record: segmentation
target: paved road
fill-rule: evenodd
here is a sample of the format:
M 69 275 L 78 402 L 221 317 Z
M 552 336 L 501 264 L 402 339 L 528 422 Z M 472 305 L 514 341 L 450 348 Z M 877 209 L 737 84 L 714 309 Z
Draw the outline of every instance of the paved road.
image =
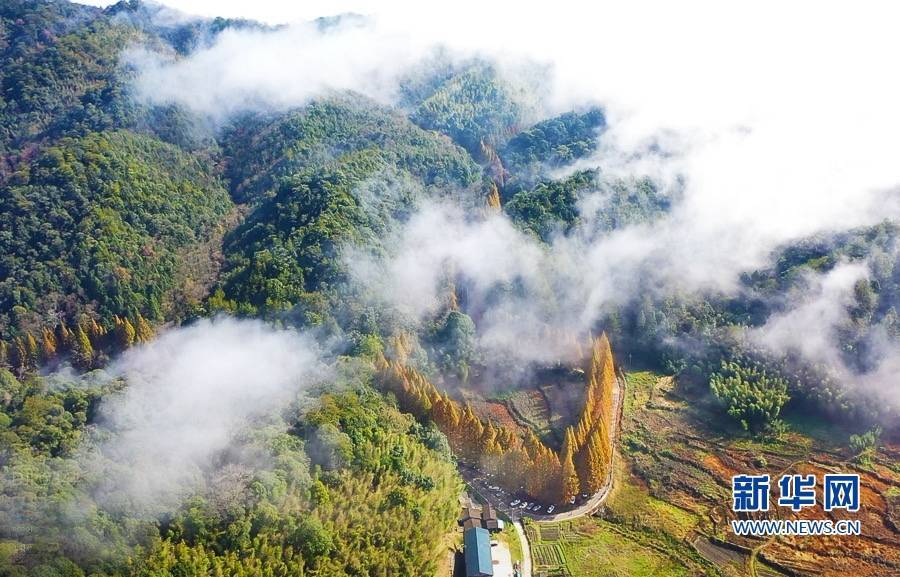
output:
M 494 482 L 473 468 L 465 466 L 460 467 L 460 472 L 470 488 L 485 500 L 512 520 L 523 546 L 522 577 L 532 577 L 532 563 L 529 544 L 521 519 L 527 517 L 536 522 L 553 522 L 572 519 L 594 513 L 605 501 L 609 494 L 613 484 L 613 472 L 615 468 L 616 451 L 613 451 L 613 459 L 608 476 L 602 487 L 594 494 L 574 508 L 554 514 L 541 514 L 512 507 L 507 504 L 513 496 L 502 490 L 490 490 Z M 621 424 L 624 393 L 624 376 L 622 373 L 616 380 L 616 388 L 614 392 L 615 422 L 610 431 L 611 443 L 615 446 Z
M 514 526 L 519 536 L 522 545 L 523 559 L 521 565 L 521 569 L 522 577 L 532 577 L 532 564 L 530 546 L 523 526 L 520 521 L 515 521 Z
M 537 522 L 551 522 L 569 520 L 594 513 L 605 501 L 612 487 L 616 455 L 613 450 L 613 460 L 607 479 L 598 491 L 584 500 L 578 499 L 574 508 L 568 509 L 558 506 L 559 512 L 554 514 L 538 513 L 509 506 L 510 500 L 517 498 L 513 494 L 500 490 L 489 488 L 495 485 L 495 481 L 474 468 L 464 465 L 460 466 L 460 472 L 467 484 L 484 499 L 497 509 L 514 521 L 527 517 Z M 624 392 L 624 382 L 623 378 L 617 378 L 613 397 L 616 417 L 615 424 L 610 431 L 611 443 L 615 446 L 620 426 Z

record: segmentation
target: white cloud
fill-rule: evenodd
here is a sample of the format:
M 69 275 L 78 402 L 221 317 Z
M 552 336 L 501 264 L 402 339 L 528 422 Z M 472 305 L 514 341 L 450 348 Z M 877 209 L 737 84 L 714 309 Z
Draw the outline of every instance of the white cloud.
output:
M 848 388 L 860 392 L 882 404 L 878 409 L 890 418 L 900 409 L 900 391 L 896 377 L 900 362 L 900 344 L 886 337 L 883 327 L 873 327 L 867 343 L 868 355 L 866 362 L 874 366 L 861 374 L 845 362 L 841 340 L 836 333 L 853 327 L 849 312 L 855 303 L 854 288 L 858 281 L 870 279 L 870 270 L 868 264 L 844 262 L 822 275 L 807 274 L 806 288 L 793 296 L 792 301 L 786 310 L 769 318 L 764 325 L 747 332 L 751 339 L 777 355 L 795 354 L 811 364 L 827 367 Z
M 836 267 L 821 277 L 810 275 L 808 281 L 812 286 L 799 296 L 799 302 L 784 312 L 771 317 L 764 326 L 750 332 L 750 337 L 770 349 L 778 352 L 798 351 L 805 359 L 829 359 L 831 365 L 842 366 L 839 352 L 835 346 L 834 331 L 848 320 L 847 308 L 853 303 L 853 286 L 857 281 L 868 277 L 868 269 L 865 265 L 844 263 Z
M 130 350 L 112 364 L 108 372 L 126 378 L 128 386 L 122 393 L 105 397 L 100 407 L 99 423 L 112 432 L 109 439 L 98 448 L 112 464 L 105 493 L 130 499 L 126 507 L 152 511 L 164 510 L 199 487 L 204 473 L 212 466 L 216 456 L 230 447 L 235 434 L 276 417 L 303 389 L 323 377 L 324 371 L 316 345 L 310 338 L 291 331 L 277 331 L 261 322 L 220 318 L 165 332 L 153 341 Z
M 301 22 L 270 33 L 228 31 L 213 45 L 177 62 L 155 61 L 142 54 L 138 91 L 151 101 L 178 101 L 221 118 L 242 107 L 287 108 L 333 90 L 355 90 L 389 103 L 398 75 L 439 43 L 460 57 L 475 54 L 496 60 L 507 74 L 521 73 L 520 62 L 546 63 L 544 111 L 547 115 L 586 103 L 603 104 L 609 123 L 597 154 L 579 165 L 626 177 L 648 175 L 679 192 L 670 214 L 650 227 L 638 225 L 599 239 L 577 233 L 543 249 L 514 231 L 502 216 L 482 222 L 468 221 L 452 208 L 426 208 L 399 239 L 396 261 L 385 265 L 355 264 L 372 286 L 386 286 L 400 308 L 414 313 L 432 307 L 442 261 L 451 260 L 483 290 L 519 275 L 537 291 L 550 291 L 558 297 L 552 306 L 514 300 L 483 337 L 486 343 L 525 343 L 532 319 L 549 319 L 550 324 L 589 326 L 603 306 L 650 287 L 684 291 L 733 291 L 741 272 L 765 266 L 774 248 L 807 235 L 900 218 L 900 165 L 895 158 L 895 139 L 900 130 L 900 79 L 893 73 L 900 40 L 894 29 L 900 7 L 890 3 L 768 2 L 740 5 L 717 2 L 561 2 L 525 5 L 465 1 L 449 3 L 366 2 L 312 3 L 171 1 L 166 3 L 189 12 L 257 17 L 268 22 L 287 22 L 351 11 L 371 16 L 365 26 L 347 26 L 324 34 Z

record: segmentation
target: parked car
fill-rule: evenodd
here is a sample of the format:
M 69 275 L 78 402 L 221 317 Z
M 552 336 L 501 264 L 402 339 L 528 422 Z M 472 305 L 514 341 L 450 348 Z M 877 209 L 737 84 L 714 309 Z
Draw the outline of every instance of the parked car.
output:
M 514 507 L 518 505 L 521 501 L 517 499 L 510 503 L 510 506 Z
M 555 507 L 556 506 L 553 505 L 549 506 L 547 512 L 548 514 L 552 514 L 555 509 Z
M 528 509 L 530 504 L 527 502 L 523 502 L 519 507 L 527 510 Z
M 570 504 L 574 505 L 576 499 L 577 498 L 573 496 L 569 501 L 569 505 Z
M 541 510 L 542 506 L 538 505 L 533 510 L 533 511 L 537 512 Z

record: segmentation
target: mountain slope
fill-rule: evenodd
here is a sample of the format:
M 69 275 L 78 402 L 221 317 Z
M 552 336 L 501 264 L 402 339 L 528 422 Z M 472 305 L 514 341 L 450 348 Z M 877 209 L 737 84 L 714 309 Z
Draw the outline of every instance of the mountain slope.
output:
M 108 322 L 114 315 L 125 316 L 137 311 L 152 319 L 162 320 L 161 300 L 173 289 L 177 250 L 205 239 L 233 206 L 227 193 L 206 165 L 175 147 L 149 137 L 124 131 L 113 131 L 64 140 L 42 151 L 32 162 L 21 167 L 0 189 L 0 300 L 0 332 L 33 331 L 44 326 L 54 327 L 59 320 L 77 321 L 84 313 Z

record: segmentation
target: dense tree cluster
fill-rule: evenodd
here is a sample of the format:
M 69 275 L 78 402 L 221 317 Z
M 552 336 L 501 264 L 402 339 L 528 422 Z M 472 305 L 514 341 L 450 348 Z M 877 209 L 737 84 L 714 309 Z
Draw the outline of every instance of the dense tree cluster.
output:
M 62 360 L 69 360 L 79 369 L 87 370 L 104 365 L 111 354 L 122 351 L 136 344 L 148 342 L 153 338 L 155 330 L 150 322 L 139 313 L 133 318 L 114 316 L 110 330 L 93 319 L 85 319 L 70 328 L 64 321 L 52 328 L 45 327 L 37 336 L 28 331 L 7 341 L 0 341 L 0 367 L 7 367 L 22 376 L 41 367 L 54 367 Z
M 386 405 L 367 384 L 366 372 L 349 371 L 355 377 L 339 386 L 344 392 L 326 395 L 314 406 L 289 418 L 282 426 L 251 429 L 237 436 L 235 453 L 256 454 L 267 460 L 267 468 L 249 468 L 240 462 L 227 462 L 205 473 L 205 486 L 160 521 L 105 506 L 128 498 L 127 487 L 111 488 L 107 477 L 114 467 L 93 444 L 98 427 L 104 436 L 118 434 L 95 423 L 98 401 L 128 383 L 100 378 L 78 383 L 49 383 L 35 376 L 22 381 L 0 368 L 0 494 L 0 575 L 45 576 L 119 575 L 164 577 L 186 575 L 431 575 L 444 552 L 438 545 L 443 535 L 455 525 L 460 484 L 443 437 Z
M 610 433 L 613 421 L 613 396 L 616 379 L 612 354 L 608 339 L 605 334 L 593 341 L 587 367 L 588 383 L 586 388 L 584 408 L 577 425 L 567 428 L 562 449 L 557 452 L 548 447 L 528 428 L 523 435 L 477 416 L 469 404 L 464 406 L 441 391 L 419 371 L 398 360 L 390 360 L 383 357 L 378 361 L 378 383 L 382 389 L 392 392 L 397 398 L 401 408 L 421 420 L 434 422 L 446 435 L 454 452 L 460 459 L 497 475 L 498 483 L 512 491 L 522 490 L 536 498 L 549 502 L 559 503 L 567 501 L 580 492 L 593 493 L 600 489 L 607 480 L 612 456 Z
M 606 179 L 597 170 L 578 171 L 564 179 L 538 182 L 526 190 L 521 190 L 518 185 L 512 184 L 504 188 L 504 195 L 511 197 L 504 207 L 510 217 L 525 229 L 548 241 L 556 234 L 570 232 L 578 226 L 591 235 L 601 235 L 630 225 L 651 221 L 663 215 L 669 208 L 670 200 L 658 190 L 651 180 L 645 178 L 631 181 Z M 593 212 L 578 203 L 587 193 L 596 194 L 603 199 L 599 209 Z
M 787 384 L 784 379 L 770 375 L 763 369 L 757 366 L 749 366 L 736 362 L 723 362 L 720 370 L 710 377 L 710 388 L 717 399 L 726 406 L 728 414 L 739 421 L 744 429 L 758 430 L 773 423 L 777 419 L 782 407 L 788 401 Z
M 134 107 L 123 94 L 127 79 L 120 77 L 118 67 L 120 51 L 130 42 L 138 38 L 137 30 L 116 25 L 101 17 L 98 9 L 62 1 L 36 2 L 25 0 L 11 0 L 0 5 L 0 85 L 0 177 L 9 169 L 14 152 L 26 150 L 32 142 L 68 135 L 79 135 L 91 130 L 104 130 L 130 123 L 134 117 Z
M 228 194 L 204 165 L 178 149 L 147 136 L 119 131 L 93 134 L 79 139 L 66 139 L 44 151 L 0 185 L 0 334 L 6 339 L 21 332 L 39 333 L 63 320 L 74 324 L 83 313 L 102 320 L 110 329 L 114 315 L 134 317 L 139 312 L 154 321 L 162 320 L 176 281 L 183 249 L 206 239 L 232 207 Z
M 611 436 L 615 420 L 613 395 L 616 387 L 616 379 L 613 356 L 607 335 L 604 333 L 593 342 L 587 371 L 588 383 L 583 412 L 575 428 L 570 427 L 567 431 L 562 453 L 566 467 L 569 460 L 573 459 L 582 492 L 592 494 L 598 490 L 606 480 L 609 473 L 613 450 Z M 565 497 L 574 496 L 574 492 Z

